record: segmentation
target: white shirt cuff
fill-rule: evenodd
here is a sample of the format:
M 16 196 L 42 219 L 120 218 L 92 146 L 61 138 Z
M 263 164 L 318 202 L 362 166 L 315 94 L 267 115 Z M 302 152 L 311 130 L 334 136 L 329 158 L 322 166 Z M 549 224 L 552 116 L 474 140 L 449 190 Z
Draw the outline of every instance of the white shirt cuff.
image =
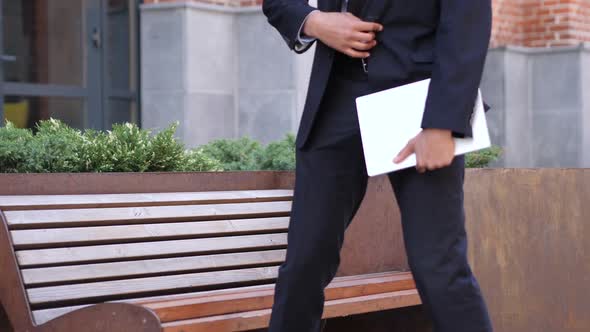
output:
M 315 41 L 316 41 L 316 38 L 310 37 L 305 35 L 303 31 L 304 26 L 306 22 L 309 17 L 315 10 L 313 11 L 307 15 L 301 25 L 297 36 L 297 40 L 295 46 L 295 50 L 297 51 L 301 51 L 306 49 L 309 45 Z

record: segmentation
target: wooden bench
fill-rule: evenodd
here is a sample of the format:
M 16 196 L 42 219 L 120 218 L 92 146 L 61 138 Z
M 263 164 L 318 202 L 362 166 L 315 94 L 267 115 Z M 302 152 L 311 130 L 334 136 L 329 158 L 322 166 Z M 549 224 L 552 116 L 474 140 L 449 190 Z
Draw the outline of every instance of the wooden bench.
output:
M 139 194 L 57 195 L 0 196 L 0 287 L 0 300 L 16 332 L 27 331 L 126 331 L 242 331 L 263 328 L 268 324 L 275 280 L 279 265 L 284 260 L 292 190 L 277 189 L 230 191 Z M 417 305 L 420 301 L 410 272 L 384 272 L 335 278 L 327 289 L 324 319 Z

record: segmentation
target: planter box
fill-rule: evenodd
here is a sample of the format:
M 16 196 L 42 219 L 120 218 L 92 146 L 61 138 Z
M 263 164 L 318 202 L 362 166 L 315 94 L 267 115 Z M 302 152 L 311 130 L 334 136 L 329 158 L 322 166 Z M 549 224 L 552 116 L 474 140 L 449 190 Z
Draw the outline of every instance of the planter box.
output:
M 590 290 L 588 286 L 590 243 L 587 239 L 590 235 L 590 169 L 469 169 L 466 174 L 465 189 L 465 207 L 469 240 L 469 258 L 487 300 L 496 332 L 558 331 L 563 332 L 590 331 Z M 293 172 L 225 172 L 221 173 L 59 174 L 0 174 L 0 195 L 167 192 L 292 188 L 294 181 Z M 371 179 L 365 200 L 347 233 L 339 275 L 408 269 L 401 233 L 400 216 L 387 178 L 383 176 Z M 395 326 L 400 331 L 408 331 L 407 327 L 425 323 L 419 307 L 338 319 L 329 322 L 328 331 L 337 331 L 344 326 L 353 331 L 391 331 Z

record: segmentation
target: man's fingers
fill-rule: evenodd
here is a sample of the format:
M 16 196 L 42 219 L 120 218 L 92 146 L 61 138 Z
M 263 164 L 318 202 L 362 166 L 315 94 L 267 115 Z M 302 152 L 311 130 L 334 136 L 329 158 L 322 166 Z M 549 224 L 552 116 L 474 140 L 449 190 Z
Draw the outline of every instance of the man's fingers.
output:
M 432 162 L 426 163 L 425 168 L 430 171 L 432 171 L 446 167 L 447 167 L 452 164 L 452 160 L 448 161 L 447 159 L 446 161 L 442 161 Z
M 447 167 L 452 163 L 452 159 L 451 162 L 445 161 L 435 161 L 417 162 L 417 168 L 420 168 L 424 170 L 432 171 Z
M 369 42 L 375 40 L 375 34 L 372 32 L 356 32 L 351 36 L 353 39 L 354 40 L 364 42 Z
M 425 168 L 429 171 L 433 171 L 442 167 L 438 164 L 430 163 L 431 164 L 427 164 Z
M 360 51 L 355 50 L 355 49 L 350 48 L 342 52 L 349 56 L 353 58 L 362 58 L 360 59 L 366 58 L 370 56 L 370 53 L 366 52 Z
M 408 157 L 414 152 L 414 141 L 410 140 L 407 144 L 398 154 L 394 159 L 394 163 L 399 163 L 403 161 Z
M 380 31 L 384 30 L 382 25 L 377 23 L 371 22 L 359 21 L 361 22 L 356 22 L 354 28 L 358 31 L 368 32 L 371 31 Z
M 361 51 L 367 51 L 373 48 L 376 44 L 376 42 L 374 41 L 372 42 L 353 42 L 351 45 L 353 49 Z

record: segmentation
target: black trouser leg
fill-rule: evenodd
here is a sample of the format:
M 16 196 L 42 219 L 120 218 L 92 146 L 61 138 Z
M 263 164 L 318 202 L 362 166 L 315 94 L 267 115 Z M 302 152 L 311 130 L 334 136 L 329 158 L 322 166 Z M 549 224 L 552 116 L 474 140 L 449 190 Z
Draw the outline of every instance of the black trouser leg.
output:
M 293 204 L 288 236 L 288 248 L 285 262 L 281 265 L 275 291 L 275 298 L 269 332 L 319 332 L 324 302 L 324 289 L 331 281 L 335 275 L 340 262 L 340 251 L 343 243 L 345 231 L 361 202 L 365 192 L 367 180 L 362 154 L 359 136 L 352 136 L 329 146 L 297 152 L 297 165 Z
M 340 262 L 340 250 L 343 243 L 345 230 L 350 223 L 364 196 L 368 179 L 365 165 L 354 100 L 358 96 L 368 93 L 369 87 L 365 81 L 355 81 L 334 79 L 329 82 L 328 87 L 306 147 L 296 150 L 296 176 L 292 209 L 288 235 L 288 245 L 286 259 L 280 268 L 275 290 L 274 304 L 270 323 L 269 332 L 319 332 L 324 303 L 324 289 L 334 277 Z
M 456 157 L 451 166 L 434 171 L 420 174 L 414 168 L 393 173 L 389 175 L 401 212 L 404 240 L 410 266 L 426 310 L 432 317 L 435 332 L 491 332 L 492 328 L 488 313 L 478 284 L 467 261 L 467 242 L 463 204 L 464 157 Z

